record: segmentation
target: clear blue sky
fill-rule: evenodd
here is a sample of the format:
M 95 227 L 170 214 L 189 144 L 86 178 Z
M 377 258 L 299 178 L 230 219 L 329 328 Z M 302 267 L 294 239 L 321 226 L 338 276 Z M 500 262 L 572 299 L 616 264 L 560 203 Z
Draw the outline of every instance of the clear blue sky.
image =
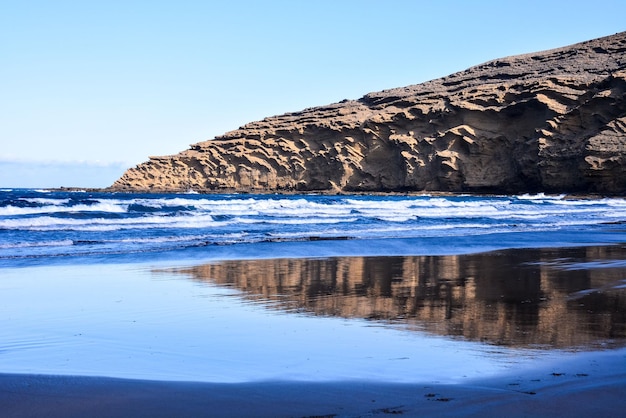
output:
M 626 30 L 626 0 L 569 1 L 367 0 L 256 1 L 60 0 L 0 0 L 0 187 L 108 186 L 126 169 L 154 155 L 175 154 L 192 145 L 264 117 L 361 96 L 369 92 L 423 82 L 496 58 L 558 47 Z

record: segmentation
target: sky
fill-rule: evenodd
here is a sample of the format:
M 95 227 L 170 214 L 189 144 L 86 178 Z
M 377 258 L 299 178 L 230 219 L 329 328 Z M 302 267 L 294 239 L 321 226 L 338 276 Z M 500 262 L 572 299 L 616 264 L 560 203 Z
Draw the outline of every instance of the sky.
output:
M 175 154 L 201 142 L 265 117 L 360 97 L 369 92 L 420 83 L 497 58 L 560 47 L 626 30 L 626 0 L 565 1 L 437 0 L 324 0 L 208 1 L 112 0 L 74 1 L 0 0 L 0 188 L 35 187 L 105 187 L 111 185 L 125 170 L 153 156 Z

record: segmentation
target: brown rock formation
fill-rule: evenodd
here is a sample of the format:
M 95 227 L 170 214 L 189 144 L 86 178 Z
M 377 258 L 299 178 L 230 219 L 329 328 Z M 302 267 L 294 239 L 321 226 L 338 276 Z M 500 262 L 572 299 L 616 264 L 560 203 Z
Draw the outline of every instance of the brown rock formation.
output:
M 111 188 L 117 190 L 175 191 L 191 189 L 199 191 L 380 191 L 523 192 L 579 192 L 624 193 L 626 185 L 626 31 L 618 34 L 554 50 L 499 59 L 426 83 L 368 94 L 361 98 L 272 117 L 248 124 L 213 140 L 201 142 L 174 156 L 155 157 L 127 171 Z

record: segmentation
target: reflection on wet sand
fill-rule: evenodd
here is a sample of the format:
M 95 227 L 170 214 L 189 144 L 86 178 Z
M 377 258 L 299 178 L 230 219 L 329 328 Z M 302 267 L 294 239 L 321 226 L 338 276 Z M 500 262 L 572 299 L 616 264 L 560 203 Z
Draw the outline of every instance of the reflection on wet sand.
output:
M 276 259 L 227 261 L 176 270 L 194 279 L 237 288 L 243 292 L 245 298 L 263 304 L 269 309 L 353 318 L 371 319 L 433 333 L 501 345 L 539 348 L 610 347 L 626 345 L 626 246 L 607 246 L 557 249 L 519 249 L 469 255 L 435 256 L 344 257 L 322 259 Z

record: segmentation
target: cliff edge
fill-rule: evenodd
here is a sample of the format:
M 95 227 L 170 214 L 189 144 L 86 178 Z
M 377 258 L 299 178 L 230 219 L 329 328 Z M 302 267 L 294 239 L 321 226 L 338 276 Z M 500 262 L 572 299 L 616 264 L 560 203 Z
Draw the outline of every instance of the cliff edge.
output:
M 626 31 L 614 35 L 552 50 L 494 60 L 442 78 L 411 86 L 370 93 L 361 98 L 266 118 L 207 141 L 197 143 L 177 155 L 156 157 L 129 170 L 109 188 L 119 191 L 217 191 L 278 192 L 301 191 L 356 192 L 427 191 L 513 193 L 538 192 L 623 194 L 626 189 Z

